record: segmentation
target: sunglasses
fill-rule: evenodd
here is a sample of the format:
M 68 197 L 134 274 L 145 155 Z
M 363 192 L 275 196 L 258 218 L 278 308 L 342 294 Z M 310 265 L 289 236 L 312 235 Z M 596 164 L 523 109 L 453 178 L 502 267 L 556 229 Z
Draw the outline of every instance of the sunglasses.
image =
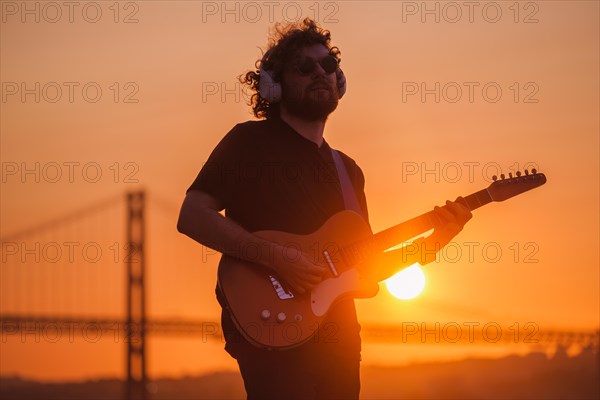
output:
M 325 73 L 330 74 L 336 71 L 338 67 L 338 61 L 333 55 L 329 55 L 324 57 L 319 60 L 315 60 L 310 58 L 306 58 L 299 62 L 294 65 L 295 69 L 302 75 L 308 75 L 312 73 L 318 63 L 325 72 Z

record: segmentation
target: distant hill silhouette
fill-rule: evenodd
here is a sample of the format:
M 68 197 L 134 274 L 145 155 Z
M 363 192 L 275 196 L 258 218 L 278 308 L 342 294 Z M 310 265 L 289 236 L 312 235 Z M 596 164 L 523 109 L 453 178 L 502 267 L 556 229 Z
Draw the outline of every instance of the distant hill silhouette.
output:
M 550 360 L 542 353 L 531 353 L 526 356 L 510 356 L 500 359 L 471 359 L 455 362 L 417 364 L 401 367 L 378 367 L 368 366 L 362 368 L 362 399 L 556 399 L 600 399 L 600 374 L 598 353 L 589 348 L 574 357 L 568 357 L 564 349 L 560 349 Z M 46 399 L 77 400 L 123 399 L 123 382 L 119 380 L 103 380 L 74 383 L 50 384 L 5 377 L 0 379 L 0 398 L 4 400 Z M 157 379 L 149 384 L 149 400 L 244 399 L 243 382 L 237 372 L 220 372 L 196 377 L 189 377 L 178 379 Z

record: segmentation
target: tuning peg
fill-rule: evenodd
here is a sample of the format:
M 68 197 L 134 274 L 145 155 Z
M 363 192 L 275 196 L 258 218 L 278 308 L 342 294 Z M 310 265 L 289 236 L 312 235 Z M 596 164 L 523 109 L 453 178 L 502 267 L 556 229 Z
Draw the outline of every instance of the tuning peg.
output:
M 512 179 L 513 177 L 512 172 L 509 172 L 509 178 Z
M 526 168 L 525 171 L 524 170 L 526 176 L 529 175 L 529 172 Z
M 505 175 L 503 174 L 501 174 L 500 177 L 503 181 L 505 179 Z
M 534 167 L 534 169 L 532 169 L 532 173 L 534 176 L 537 172 L 537 171 Z
M 494 182 L 497 181 L 498 177 L 495 175 L 493 175 L 492 178 Z
M 517 171 L 516 174 L 517 177 L 520 177 L 521 176 L 521 172 L 519 171 Z

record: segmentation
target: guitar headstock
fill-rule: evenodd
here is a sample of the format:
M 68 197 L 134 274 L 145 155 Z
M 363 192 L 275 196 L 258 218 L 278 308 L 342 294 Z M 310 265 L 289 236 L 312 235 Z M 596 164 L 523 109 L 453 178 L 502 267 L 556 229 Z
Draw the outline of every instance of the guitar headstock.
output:
M 487 188 L 488 193 L 493 201 L 503 201 L 517 195 L 540 186 L 546 183 L 546 178 L 543 173 L 539 173 L 533 168 L 530 174 L 528 170 L 526 170 L 524 175 L 518 170 L 515 177 L 510 172 L 508 178 L 502 173 L 499 180 L 494 174 L 493 178 L 494 182 Z

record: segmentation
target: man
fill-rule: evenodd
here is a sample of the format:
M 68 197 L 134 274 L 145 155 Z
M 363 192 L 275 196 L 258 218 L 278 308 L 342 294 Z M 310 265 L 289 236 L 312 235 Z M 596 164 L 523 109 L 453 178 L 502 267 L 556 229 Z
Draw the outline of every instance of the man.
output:
M 339 66 L 340 50 L 330 45 L 330 33 L 320 28 L 309 18 L 301 23 L 280 27 L 260 63 L 258 71 L 250 71 L 241 80 L 256 92 L 252 97 L 253 113 L 264 120 L 237 124 L 219 143 L 187 192 L 178 223 L 178 230 L 200 243 L 231 256 L 246 259 L 273 271 L 296 293 L 303 294 L 315 288 L 328 268 L 301 251 L 262 239 L 251 232 L 273 230 L 306 235 L 315 231 L 333 215 L 347 208 L 348 197 L 353 197 L 358 205 L 356 211 L 369 223 L 362 171 L 351 158 L 341 153 L 341 161 L 336 162 L 332 150 L 322 136 L 328 115 L 335 110 L 345 90 L 345 78 Z M 291 350 L 271 351 L 258 348 L 244 339 L 233 323 L 227 309 L 223 307 L 222 324 L 226 339 L 226 349 L 238 362 L 249 399 L 359 399 L 360 335 L 353 299 L 334 304 L 315 339 Z M 459 232 L 472 214 L 458 202 L 447 202 L 446 207 L 435 207 L 441 223 L 425 241 L 426 246 L 440 248 Z M 398 270 L 415 262 L 404 257 L 400 249 L 381 256 L 377 261 L 392 265 Z M 350 184 L 345 186 L 339 182 L 343 173 L 343 168 Z M 223 295 L 217 287 L 217 299 L 223 305 Z M 257 253 L 243 250 L 250 249 L 266 249 Z M 224 208 L 226 217 L 219 213 Z

